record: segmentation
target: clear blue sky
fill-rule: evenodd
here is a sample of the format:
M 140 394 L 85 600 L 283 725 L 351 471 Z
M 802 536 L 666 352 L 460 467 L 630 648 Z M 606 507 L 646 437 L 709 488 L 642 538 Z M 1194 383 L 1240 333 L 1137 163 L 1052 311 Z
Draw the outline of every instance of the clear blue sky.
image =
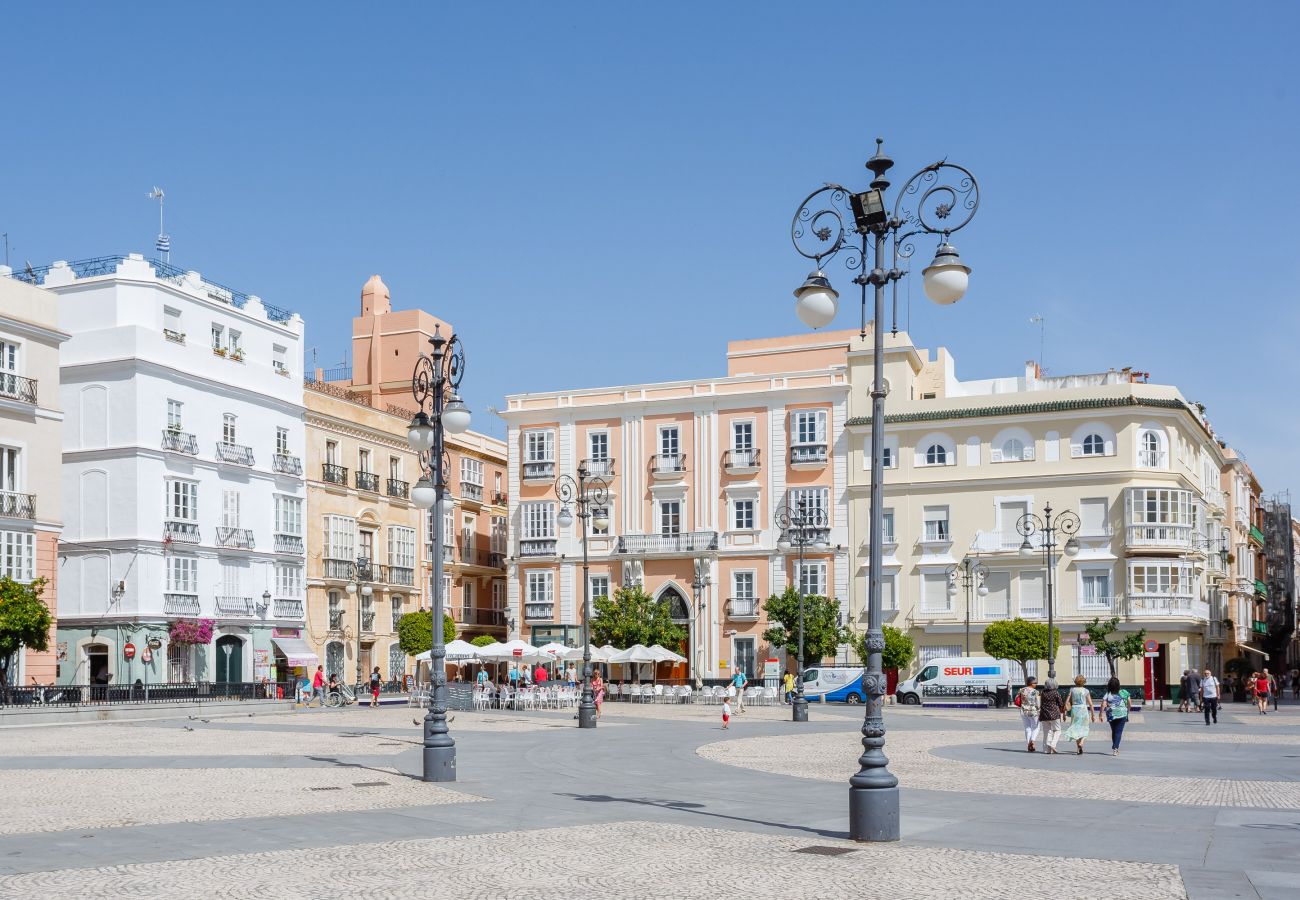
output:
M 727 339 L 800 332 L 790 293 L 809 268 L 789 247 L 788 224 L 798 200 L 824 180 L 865 185 L 873 138 L 884 135 L 899 178 L 944 155 L 971 168 L 981 181 L 984 205 L 956 244 L 973 271 L 970 293 L 957 307 L 934 308 L 914 285 L 910 330 L 922 346 L 948 345 L 965 379 L 1017 373 L 1039 350 L 1033 313 L 1047 317 L 1046 366 L 1055 373 L 1133 366 L 1205 403 L 1219 432 L 1247 455 L 1268 491 L 1298 487 L 1297 239 L 1300 133 L 1296 5 L 955 3 L 735 4 L 191 4 L 33 4 L 5 9 L 0 220 L 18 264 L 153 249 L 157 209 L 144 195 L 154 183 L 166 189 L 173 262 L 302 313 L 322 366 L 340 361 L 365 278 L 381 272 L 399 307 L 422 306 L 455 323 L 469 348 L 466 394 L 481 429 L 502 432 L 488 408 L 510 392 L 720 374 Z M 835 326 L 855 327 L 857 303 L 846 303 Z

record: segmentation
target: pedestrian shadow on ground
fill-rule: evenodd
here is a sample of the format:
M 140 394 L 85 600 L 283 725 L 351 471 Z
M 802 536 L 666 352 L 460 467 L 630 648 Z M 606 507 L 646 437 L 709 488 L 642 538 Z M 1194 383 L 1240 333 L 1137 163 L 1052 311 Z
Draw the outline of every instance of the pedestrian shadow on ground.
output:
M 804 832 L 828 838 L 847 839 L 851 836 L 845 831 L 820 829 L 804 826 L 712 812 L 704 808 L 705 804 L 693 802 L 647 798 L 617 797 L 606 795 L 556 792 L 555 796 L 568 797 L 581 802 L 606 803 L 622 803 L 654 808 L 669 811 L 682 812 L 739 822 L 743 822 L 786 830 Z

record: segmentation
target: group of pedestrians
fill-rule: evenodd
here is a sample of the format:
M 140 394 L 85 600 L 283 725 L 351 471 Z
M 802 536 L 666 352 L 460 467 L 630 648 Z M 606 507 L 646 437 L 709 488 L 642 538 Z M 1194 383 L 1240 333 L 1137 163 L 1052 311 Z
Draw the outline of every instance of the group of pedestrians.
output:
M 1076 744 L 1077 754 L 1082 755 L 1092 724 L 1098 722 L 1103 715 L 1110 728 L 1113 755 L 1118 756 L 1124 728 L 1128 720 L 1130 709 L 1130 696 L 1128 691 L 1121 688 L 1118 678 L 1111 678 L 1099 705 L 1095 705 L 1083 674 L 1074 678 L 1074 685 L 1063 698 L 1055 679 L 1049 677 L 1040 690 L 1037 685 L 1037 678 L 1029 677 L 1026 684 L 1017 694 L 1014 703 L 1020 709 L 1028 752 L 1037 752 L 1037 743 L 1040 737 L 1046 754 L 1058 754 L 1057 745 L 1062 736 Z

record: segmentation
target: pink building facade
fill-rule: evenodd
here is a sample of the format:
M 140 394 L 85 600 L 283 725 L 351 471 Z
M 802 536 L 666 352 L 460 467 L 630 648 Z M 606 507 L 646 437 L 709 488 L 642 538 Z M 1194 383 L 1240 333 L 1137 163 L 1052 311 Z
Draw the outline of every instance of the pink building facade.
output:
M 788 661 L 765 643 L 763 601 L 800 577 L 807 592 L 836 597 L 847 615 L 849 585 L 845 455 L 840 448 L 848 394 L 846 355 L 852 331 L 728 343 L 726 377 L 510 396 L 503 414 L 508 424 L 510 550 L 507 565 L 508 608 L 516 626 L 510 634 L 538 645 L 553 641 L 579 646 L 583 608 L 580 526 L 559 527 L 555 479 L 562 474 L 576 475 L 579 466 L 608 483 L 610 527 L 589 537 L 591 597 L 608 594 L 621 585 L 638 584 L 654 597 L 668 600 L 675 619 L 690 635 L 679 651 L 689 661 L 673 674 L 679 677 L 728 677 L 738 669 L 760 678 L 766 659 L 776 657 L 783 669 Z M 826 551 L 808 550 L 800 573 L 795 551 L 779 551 L 780 529 L 773 523 L 777 508 L 795 498 L 824 510 L 828 523 Z

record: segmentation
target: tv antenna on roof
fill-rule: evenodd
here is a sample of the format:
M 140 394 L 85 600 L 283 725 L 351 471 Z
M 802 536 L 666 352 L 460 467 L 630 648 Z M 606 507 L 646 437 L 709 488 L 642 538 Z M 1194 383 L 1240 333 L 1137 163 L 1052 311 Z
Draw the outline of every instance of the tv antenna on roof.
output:
M 157 199 L 159 207 L 159 232 L 156 243 L 156 250 L 163 254 L 164 261 L 169 262 L 170 240 L 164 229 L 164 191 L 155 185 L 148 195 L 148 199 Z
M 1040 314 L 1036 314 L 1028 319 L 1031 324 L 1038 325 L 1040 330 L 1040 350 L 1038 363 L 1040 377 L 1044 373 L 1043 364 L 1045 337 L 1045 322 L 1044 317 Z

